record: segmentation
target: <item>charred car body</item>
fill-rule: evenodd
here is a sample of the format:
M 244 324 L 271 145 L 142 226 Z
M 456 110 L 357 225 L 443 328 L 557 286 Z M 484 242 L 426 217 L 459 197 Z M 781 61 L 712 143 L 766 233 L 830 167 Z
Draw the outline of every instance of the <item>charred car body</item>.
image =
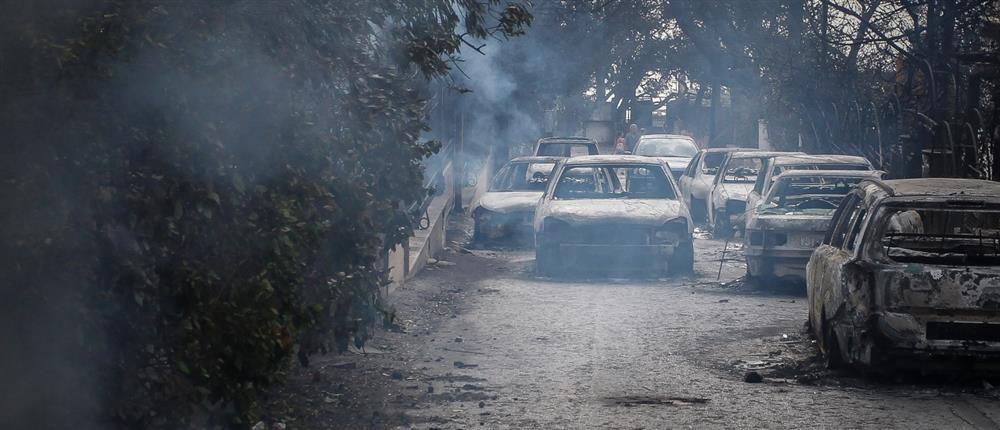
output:
M 684 135 L 662 134 L 651 134 L 641 136 L 635 146 L 632 154 L 659 158 L 667 164 L 673 177 L 677 179 L 683 173 L 694 156 L 698 153 L 698 149 L 693 138 Z
M 761 203 L 747 211 L 746 227 L 744 239 L 747 273 L 750 277 L 760 279 L 787 278 L 805 280 L 806 265 L 812 253 L 822 242 L 834 212 L 845 195 L 862 179 L 879 179 L 882 172 L 868 171 L 789 170 L 778 175 Z
M 508 162 L 496 174 L 488 190 L 475 202 L 471 208 L 475 224 L 474 231 L 474 240 L 479 241 L 499 239 L 522 235 L 529 240 L 532 236 L 532 225 L 535 209 L 547 185 L 549 175 L 561 157 L 519 157 Z
M 810 324 L 822 351 L 831 360 L 875 369 L 888 362 L 898 367 L 913 365 L 925 369 L 936 364 L 955 364 L 952 360 L 927 360 L 931 358 L 950 357 L 967 366 L 989 366 L 995 371 L 1000 355 L 1000 183 L 977 180 L 935 178 L 883 181 L 865 180 L 847 195 L 835 214 L 823 244 L 813 254 L 807 266 Z
M 693 264 L 692 224 L 686 207 L 679 201 L 676 187 L 664 163 L 654 158 L 628 155 L 576 157 L 564 160 L 554 170 L 548 187 L 537 208 L 534 221 L 536 248 L 536 263 L 539 273 L 545 275 L 558 273 L 568 269 L 604 268 L 613 270 L 638 269 L 677 272 L 690 272 Z
M 762 198 L 768 191 L 776 176 L 786 171 L 793 170 L 836 170 L 869 171 L 873 170 L 873 166 L 866 158 L 858 156 L 803 154 L 799 153 L 779 156 L 764 160 L 763 168 L 747 198 L 747 211 L 759 205 Z
M 680 176 L 677 181 L 682 200 L 688 207 L 692 217 L 696 221 L 707 221 L 707 204 L 715 178 L 720 167 L 729 153 L 740 151 L 745 152 L 757 151 L 756 149 L 746 148 L 711 148 L 700 150 L 691 161 L 685 170 Z
M 798 153 L 780 152 L 750 151 L 736 151 L 728 154 L 713 182 L 707 209 L 708 221 L 716 237 L 727 237 L 731 235 L 735 226 L 741 224 L 747 205 L 747 198 L 764 166 L 766 160 L 779 156 Z
M 586 155 L 598 155 L 599 151 L 597 142 L 591 139 L 583 137 L 546 137 L 538 140 L 535 145 L 534 156 L 567 157 Z

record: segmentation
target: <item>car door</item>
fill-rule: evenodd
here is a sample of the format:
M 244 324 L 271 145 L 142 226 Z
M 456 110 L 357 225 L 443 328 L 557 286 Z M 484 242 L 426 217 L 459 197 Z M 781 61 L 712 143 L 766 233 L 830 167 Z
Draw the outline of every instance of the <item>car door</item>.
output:
M 844 268 L 852 260 L 857 236 L 866 211 L 861 196 L 857 190 L 845 197 L 835 214 L 833 221 L 823 243 L 813 254 L 807 266 L 807 294 L 810 305 L 810 318 L 821 326 L 836 318 L 838 313 L 842 312 L 847 299 L 845 296 L 846 290 L 842 284 Z
M 768 183 L 768 179 L 771 175 L 772 163 L 773 158 L 765 158 L 763 161 L 763 165 L 758 175 L 753 188 L 747 196 L 747 203 L 746 210 L 749 214 L 756 206 L 760 204 L 764 194 L 767 190 L 765 188 Z
M 681 194 L 681 199 L 690 209 L 691 205 L 691 189 L 696 172 L 700 171 L 700 164 L 704 152 L 699 152 L 691 161 L 684 172 L 680 177 L 677 184 Z

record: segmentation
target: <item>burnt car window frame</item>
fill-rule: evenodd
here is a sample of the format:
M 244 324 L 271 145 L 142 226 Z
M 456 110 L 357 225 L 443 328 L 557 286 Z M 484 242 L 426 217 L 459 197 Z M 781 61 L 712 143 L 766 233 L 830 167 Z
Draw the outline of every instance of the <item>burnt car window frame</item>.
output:
M 699 151 L 695 156 L 689 163 L 684 172 L 681 176 L 686 176 L 692 178 L 696 177 L 696 172 L 700 169 L 701 160 L 706 152 Z
M 549 185 L 542 199 L 560 198 L 556 194 L 556 189 L 567 171 L 576 168 L 589 168 L 594 170 L 595 180 L 595 186 L 610 186 L 612 195 L 626 192 L 625 187 L 616 173 L 618 169 L 632 169 L 641 168 L 659 171 L 662 179 L 666 182 L 664 190 L 666 195 L 659 197 L 646 197 L 653 199 L 678 200 L 680 194 L 673 179 L 664 163 L 655 164 L 651 163 L 622 163 L 604 164 L 598 163 L 576 164 L 569 164 L 563 163 L 561 167 L 554 169 L 553 173 L 558 169 L 558 173 L 550 174 Z M 604 179 L 598 181 L 598 174 Z
M 862 202 L 861 198 L 858 191 L 853 191 L 847 194 L 841 202 L 834 214 L 829 228 L 823 242 L 824 244 L 840 249 L 845 239 L 845 235 L 841 234 L 842 230 L 848 227 L 846 225 Z
M 770 176 L 769 172 L 773 165 L 773 158 L 767 158 L 762 161 L 761 173 L 759 172 L 753 188 L 753 192 L 763 196 L 764 190 L 764 184 L 766 180 L 766 177 Z
M 893 217 L 887 213 L 892 210 L 907 208 L 915 210 L 932 211 L 979 212 L 1000 212 L 1000 205 L 992 204 L 985 204 L 980 210 L 970 207 L 954 207 L 942 202 L 943 206 L 932 206 L 929 201 L 916 204 L 909 204 L 896 200 L 891 200 L 881 204 L 876 208 L 872 210 L 874 224 L 868 229 L 872 239 L 866 248 L 862 249 L 863 254 L 872 260 L 888 264 L 911 264 L 894 259 L 885 253 L 885 249 L 882 243 L 882 239 Z M 941 266 L 968 267 L 970 264 L 948 264 L 943 263 L 933 263 Z M 973 266 L 981 266 L 978 264 L 971 264 Z M 993 264 L 985 264 L 988 266 Z

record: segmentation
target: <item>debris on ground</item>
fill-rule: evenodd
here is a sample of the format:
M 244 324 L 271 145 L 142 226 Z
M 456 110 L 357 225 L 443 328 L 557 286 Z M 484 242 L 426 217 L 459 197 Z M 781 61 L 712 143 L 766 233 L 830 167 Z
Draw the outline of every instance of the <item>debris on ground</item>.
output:
M 749 371 L 744 376 L 744 382 L 749 383 L 758 383 L 763 382 L 763 378 L 758 372 L 754 371 Z

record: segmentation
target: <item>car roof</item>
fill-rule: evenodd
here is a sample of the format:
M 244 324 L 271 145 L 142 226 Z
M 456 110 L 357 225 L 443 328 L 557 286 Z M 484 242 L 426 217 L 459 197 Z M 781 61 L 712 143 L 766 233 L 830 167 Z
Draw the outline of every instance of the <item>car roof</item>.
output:
M 878 181 L 891 191 L 894 197 L 906 196 L 972 196 L 995 197 L 1000 196 L 1000 182 L 976 179 L 944 178 L 916 178 L 912 179 L 902 179 Z
M 631 155 L 587 155 L 568 158 L 564 159 L 566 165 L 601 164 L 639 164 L 662 165 L 661 161 L 654 157 Z
M 596 144 L 596 141 L 586 137 L 573 136 L 571 137 L 548 137 L 540 138 L 537 143 L 571 143 L 592 144 Z
M 775 180 L 788 177 L 848 177 L 871 178 L 880 178 L 883 172 L 874 170 L 787 170 L 776 176 Z
M 761 150 L 757 148 L 744 148 L 726 147 L 721 148 L 705 148 L 700 150 L 701 152 L 708 153 L 717 153 L 740 152 L 760 152 Z
M 520 157 L 516 157 L 508 161 L 508 163 L 556 163 L 566 157 L 552 156 L 522 156 Z
M 647 134 L 640 136 L 640 140 L 643 138 L 680 138 L 690 140 L 695 140 L 691 137 L 686 135 L 676 134 Z
M 791 154 L 803 154 L 801 153 L 792 152 L 776 151 L 771 151 L 752 150 L 748 151 L 737 151 L 732 153 L 731 158 L 746 158 L 769 157 L 776 157 L 785 156 Z
M 857 164 L 863 164 L 870 165 L 870 163 L 866 158 L 859 156 L 824 154 L 799 154 L 795 155 L 785 155 L 775 158 L 774 165 L 788 165 L 816 163 Z

